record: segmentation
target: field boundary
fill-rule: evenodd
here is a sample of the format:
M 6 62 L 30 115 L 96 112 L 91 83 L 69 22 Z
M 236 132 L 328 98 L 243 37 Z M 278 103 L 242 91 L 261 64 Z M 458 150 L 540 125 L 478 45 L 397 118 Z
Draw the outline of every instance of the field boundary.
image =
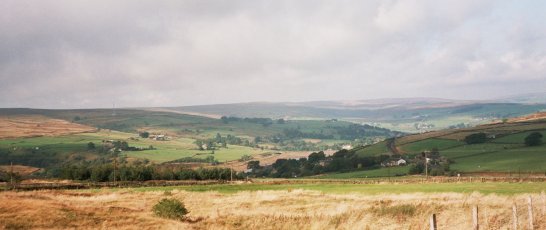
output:
M 524 183 L 535 182 L 542 183 L 546 182 L 546 176 L 541 176 L 537 177 L 445 177 L 413 178 L 393 178 L 371 179 L 362 179 L 358 180 L 352 179 L 267 179 L 227 181 L 228 180 L 206 180 L 202 181 L 192 180 L 170 181 L 151 181 L 141 182 L 133 181 L 111 182 L 82 182 L 60 183 L 29 183 L 15 184 L 11 185 L 7 183 L 0 184 L 0 191 L 5 190 L 25 191 L 36 190 L 59 190 L 113 188 L 159 187 L 178 186 L 207 185 L 232 184 L 240 184 L 247 183 L 251 184 L 268 185 L 305 184 L 401 184 L 462 183 Z

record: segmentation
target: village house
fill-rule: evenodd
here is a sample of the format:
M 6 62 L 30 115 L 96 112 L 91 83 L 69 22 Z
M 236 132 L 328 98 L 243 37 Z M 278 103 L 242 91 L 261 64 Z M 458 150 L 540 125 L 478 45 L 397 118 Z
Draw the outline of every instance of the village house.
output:
M 402 166 L 407 164 L 407 161 L 401 158 L 397 160 L 389 160 L 380 164 L 382 165 L 380 166 L 385 167 Z

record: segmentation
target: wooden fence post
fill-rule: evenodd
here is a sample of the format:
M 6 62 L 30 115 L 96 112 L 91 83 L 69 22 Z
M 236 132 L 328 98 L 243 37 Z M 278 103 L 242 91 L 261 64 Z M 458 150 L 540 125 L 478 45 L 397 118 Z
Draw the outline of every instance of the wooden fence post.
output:
M 517 230 L 518 228 L 518 223 L 517 208 L 516 204 L 513 204 L 512 210 L 513 216 L 513 226 L 514 230 Z
M 473 209 L 473 228 L 474 230 L 478 230 L 479 228 L 478 210 L 478 206 L 475 206 Z
M 546 216 L 546 195 L 544 195 L 544 191 L 543 190 L 540 194 L 542 198 L 542 216 Z
M 430 230 L 437 230 L 436 214 L 432 214 L 430 218 Z
M 534 229 L 533 220 L 533 214 L 532 203 L 532 199 L 530 195 L 528 198 L 528 204 L 529 220 L 529 229 L 533 230 Z

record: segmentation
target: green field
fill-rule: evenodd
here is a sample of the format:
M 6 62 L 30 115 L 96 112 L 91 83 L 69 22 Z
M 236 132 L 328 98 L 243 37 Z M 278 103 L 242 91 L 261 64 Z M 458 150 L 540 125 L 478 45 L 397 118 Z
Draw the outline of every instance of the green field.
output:
M 529 147 L 525 147 L 515 144 L 511 145 L 486 143 L 477 145 L 465 146 L 447 150 L 440 153 L 455 161 L 455 163 L 451 164 L 451 168 L 458 171 L 472 171 L 476 172 L 483 171 L 491 171 L 514 172 L 518 171 L 531 172 L 546 172 L 546 146 Z M 507 150 L 503 148 L 507 146 Z
M 167 141 L 157 141 L 144 138 L 140 138 L 135 134 L 126 133 L 114 131 L 102 131 L 95 133 L 87 133 L 53 137 L 40 137 L 13 139 L 0 140 L 0 147 L 15 150 L 23 148 L 28 149 L 32 149 L 38 153 L 55 153 L 60 158 L 66 157 L 67 154 L 78 153 L 88 153 L 87 143 L 93 142 L 99 147 L 103 140 L 116 140 L 127 141 L 130 146 L 148 148 L 151 144 L 155 150 L 133 151 L 125 151 L 121 153 L 127 155 L 125 156 L 146 159 L 158 163 L 174 160 L 187 157 L 200 158 L 205 158 L 208 156 L 212 156 L 220 162 L 240 159 L 244 155 L 253 155 L 267 152 L 264 150 L 244 146 L 228 145 L 228 148 L 221 148 L 214 150 L 214 154 L 209 150 L 197 150 L 193 139 L 185 138 L 177 138 Z
M 365 156 L 372 156 L 384 154 L 388 154 L 390 151 L 386 145 L 386 142 L 384 141 L 368 146 L 361 147 L 363 148 L 356 149 L 356 153 L 360 156 L 364 157 Z
M 283 184 L 275 185 L 253 184 L 227 185 L 201 185 L 183 186 L 161 187 L 132 188 L 131 191 L 169 191 L 175 189 L 198 192 L 215 191 L 223 193 L 234 193 L 242 191 L 284 190 L 289 190 L 300 189 L 318 191 L 329 193 L 356 193 L 373 195 L 382 194 L 426 193 L 469 193 L 478 192 L 484 194 L 494 194 L 509 195 L 527 193 L 539 193 L 546 190 L 546 183 L 503 183 L 499 182 L 491 183 L 446 183 L 442 184 L 430 183 L 421 184 L 417 183 L 413 184 L 337 184 L 333 183 L 311 184 L 306 184 L 303 180 L 301 184 Z
M 154 150 L 138 151 L 126 152 L 127 156 L 131 157 L 147 159 L 159 163 L 170 161 L 187 157 L 198 158 L 204 159 L 208 156 L 213 156 L 215 160 L 222 162 L 236 160 L 240 159 L 244 155 L 255 155 L 268 152 L 267 150 L 263 150 L 244 146 L 228 145 L 228 148 L 220 148 L 213 151 L 209 150 L 203 150 L 203 151 L 188 149 L 182 149 L 172 148 L 165 146 L 161 145 L 157 147 L 158 149 Z
M 333 173 L 316 176 L 312 178 L 329 179 L 340 179 L 363 178 L 386 177 L 404 175 L 408 173 L 409 166 L 402 166 L 400 167 L 392 167 L 375 169 L 350 172 L 342 173 Z
M 523 132 L 506 136 L 497 138 L 491 142 L 496 143 L 506 143 L 519 144 L 523 144 L 524 142 L 525 137 L 529 135 L 531 133 L 536 131 L 526 131 L 528 132 Z M 546 137 L 546 130 L 540 130 L 539 132 L 544 136 Z
M 525 146 L 524 141 L 525 137 L 532 132 L 539 131 L 546 137 L 545 121 L 535 121 L 537 122 L 506 123 L 487 125 L 464 129 L 458 129 L 442 131 L 437 136 L 432 133 L 427 133 L 410 136 L 411 142 L 396 146 L 406 155 L 406 159 L 412 160 L 415 154 L 436 148 L 439 150 L 441 156 L 447 157 L 451 161 L 450 170 L 458 172 L 502 172 L 511 173 L 523 172 L 546 173 L 546 144 L 532 147 Z M 362 171 L 323 175 L 322 178 L 342 178 L 385 177 L 389 175 L 385 168 L 376 170 Z M 385 142 L 381 142 L 374 145 L 355 149 L 354 151 L 361 156 L 373 156 L 390 153 Z M 469 145 L 462 141 L 455 140 L 455 137 L 462 140 L 468 134 L 483 132 L 490 134 L 496 134 L 496 138 L 489 139 L 486 143 Z M 396 168 L 396 173 L 393 167 L 391 175 L 397 174 L 407 173 L 404 168 Z
M 403 151 L 411 153 L 419 153 L 423 151 L 429 151 L 433 149 L 431 148 L 436 148 L 440 150 L 442 150 L 455 147 L 464 145 L 464 142 L 460 142 L 455 140 L 444 139 L 433 138 L 411 143 L 400 146 Z

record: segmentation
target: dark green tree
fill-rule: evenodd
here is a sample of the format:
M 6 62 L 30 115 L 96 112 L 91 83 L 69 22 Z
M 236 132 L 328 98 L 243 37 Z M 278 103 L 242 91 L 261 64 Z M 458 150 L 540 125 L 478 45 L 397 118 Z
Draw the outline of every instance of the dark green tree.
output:
M 144 132 L 140 132 L 139 135 L 140 137 L 144 138 L 148 138 L 149 136 L 149 132 L 145 131 Z
M 487 135 L 484 133 L 473 133 L 475 134 L 471 134 L 465 137 L 464 141 L 468 144 L 474 144 L 485 143 L 487 140 Z
M 249 161 L 247 164 L 247 169 L 257 169 L 261 168 L 260 163 L 259 161 Z
M 542 144 L 542 140 L 543 136 L 540 132 L 534 132 L 525 137 L 525 145 L 530 146 L 538 146 Z

